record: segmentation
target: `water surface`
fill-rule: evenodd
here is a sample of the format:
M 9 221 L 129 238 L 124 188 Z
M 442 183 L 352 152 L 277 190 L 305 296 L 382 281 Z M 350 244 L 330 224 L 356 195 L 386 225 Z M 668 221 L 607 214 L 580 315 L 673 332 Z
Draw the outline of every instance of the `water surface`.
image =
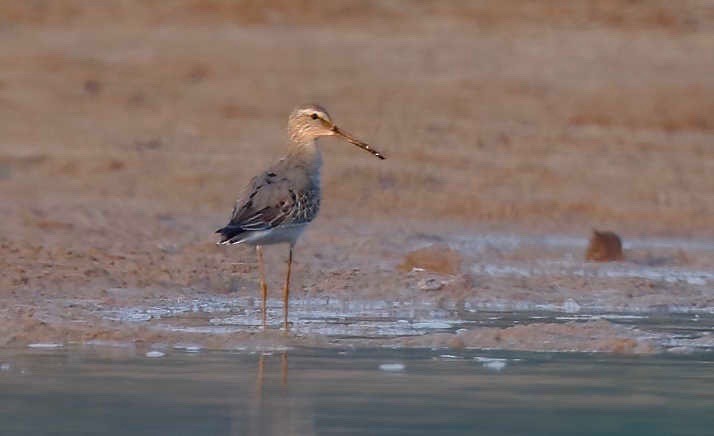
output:
M 163 349 L 164 356 L 151 358 L 133 348 L 84 348 L 72 349 L 0 350 L 0 434 L 57 435 L 98 434 L 120 435 L 149 434 L 195 435 L 200 434 L 394 434 L 565 435 L 707 435 L 714 426 L 714 356 L 710 353 L 692 355 L 628 358 L 591 354 L 488 352 L 468 349 L 452 355 L 440 350 L 345 349 L 341 350 L 305 349 L 262 351 L 215 352 L 193 349 Z

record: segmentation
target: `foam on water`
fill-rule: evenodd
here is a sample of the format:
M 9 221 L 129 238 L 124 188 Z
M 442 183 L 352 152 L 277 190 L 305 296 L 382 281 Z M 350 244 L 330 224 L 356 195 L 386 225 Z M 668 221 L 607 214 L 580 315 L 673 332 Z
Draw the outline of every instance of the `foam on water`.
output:
M 107 347 L 112 348 L 134 348 L 135 344 L 126 341 L 104 340 L 92 339 L 94 340 L 90 340 L 84 341 L 84 345 L 87 346 Z
M 145 356 L 149 358 L 160 358 L 165 356 L 165 353 L 164 353 L 160 351 L 153 350 L 145 353 Z
M 291 331 L 302 336 L 322 336 L 340 340 L 383 339 L 424 335 L 436 332 L 463 333 L 473 328 L 484 327 L 504 328 L 522 324 L 580 322 L 603 320 L 638 327 L 640 336 L 666 348 L 685 347 L 700 349 L 712 348 L 712 336 L 707 336 L 712 320 L 709 312 L 689 313 L 690 308 L 681 308 L 682 315 L 677 315 L 676 308 L 671 308 L 667 315 L 639 312 L 624 312 L 598 311 L 572 300 L 567 300 L 560 304 L 536 304 L 532 302 L 518 302 L 519 307 L 514 309 L 513 301 L 491 302 L 466 301 L 460 308 L 446 309 L 435 307 L 432 303 L 422 304 L 402 301 L 397 304 L 385 301 L 361 300 L 342 301 L 338 298 L 320 298 L 295 299 L 291 305 Z M 167 300 L 164 306 L 154 304 L 151 308 L 131 307 L 107 311 L 106 318 L 133 321 L 146 318 L 142 316 L 150 311 L 152 315 L 146 322 L 152 329 L 175 332 L 221 335 L 230 335 L 243 332 L 255 333 L 262 330 L 259 300 L 249 297 L 232 298 L 221 296 L 210 296 L 202 300 L 176 301 Z M 277 329 L 281 327 L 282 301 L 268 300 L 270 328 Z M 173 348 L 187 352 L 200 352 L 202 344 L 178 344 Z M 687 330 L 686 336 L 677 336 L 676 332 Z M 37 348 L 59 345 L 35 344 Z
M 476 356 L 472 359 L 481 363 L 484 368 L 495 371 L 499 372 L 505 368 L 508 364 L 509 359 L 501 358 L 494 358 L 488 357 Z
M 63 347 L 63 344 L 57 343 L 32 343 L 27 345 L 29 348 L 40 349 L 55 349 Z
M 202 349 L 202 347 L 198 344 L 190 344 L 178 343 L 180 344 L 175 344 L 173 347 L 174 349 L 184 351 L 190 353 L 199 353 Z
M 320 297 L 291 300 L 291 320 L 294 328 L 304 334 L 310 334 L 341 337 L 388 337 L 422 335 L 431 331 L 450 330 L 463 321 L 452 311 L 434 307 L 432 303 L 414 304 L 407 302 L 389 302 L 382 300 L 347 300 Z M 166 301 L 165 306 L 131 307 L 109 310 L 104 313 L 105 319 L 127 322 L 154 322 L 154 328 L 189 333 L 230 334 L 242 331 L 255 332 L 263 329 L 259 301 L 251 297 L 230 298 L 217 296 L 211 296 L 201 300 L 179 301 Z M 282 301 L 270 298 L 267 302 L 269 325 L 277 329 L 281 325 Z M 172 322 L 189 313 L 207 315 L 206 325 L 183 325 Z
M 446 360 L 457 360 L 464 359 L 462 358 L 464 357 L 455 355 L 447 354 L 442 354 L 438 356 L 439 359 Z
M 378 368 L 382 371 L 389 372 L 399 372 L 404 371 L 406 367 L 404 364 L 400 363 L 383 363 L 385 364 L 380 364 Z

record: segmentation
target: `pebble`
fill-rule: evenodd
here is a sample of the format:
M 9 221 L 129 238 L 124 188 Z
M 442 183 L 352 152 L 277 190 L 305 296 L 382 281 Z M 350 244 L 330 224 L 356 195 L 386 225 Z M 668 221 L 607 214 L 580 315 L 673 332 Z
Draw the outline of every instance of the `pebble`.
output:
M 420 280 L 417 284 L 418 288 L 423 291 L 436 291 L 440 290 L 444 287 L 444 283 L 440 280 L 433 278 L 427 278 Z
M 412 271 L 428 271 L 434 273 L 445 275 L 452 275 L 456 274 L 460 271 L 463 260 L 461 255 L 457 250 L 451 249 L 447 244 L 439 243 L 412 251 L 406 255 L 403 262 L 398 268 L 403 271 L 407 272 Z

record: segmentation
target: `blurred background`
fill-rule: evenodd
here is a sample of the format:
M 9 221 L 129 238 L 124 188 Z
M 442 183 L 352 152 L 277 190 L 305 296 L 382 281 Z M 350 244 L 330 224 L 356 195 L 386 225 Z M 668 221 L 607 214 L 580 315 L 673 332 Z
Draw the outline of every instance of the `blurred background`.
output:
M 212 232 L 226 220 L 236 197 L 251 176 L 285 152 L 287 116 L 294 106 L 311 101 L 325 105 L 339 124 L 389 155 L 384 163 L 340 141 L 324 140 L 324 206 L 305 247 L 378 233 L 390 223 L 418 223 L 435 233 L 452 229 L 477 232 L 482 228 L 588 236 L 592 228 L 612 229 L 631 237 L 713 237 L 714 225 L 714 1 L 621 0 L 467 1 L 242 0 L 0 1 L 0 6 L 0 203 L 4 268 L 9 286 L 26 286 L 46 273 L 45 279 L 149 283 L 192 283 L 208 275 L 204 258 L 225 259 L 213 245 Z M 183 267 L 171 270 L 164 258 L 152 258 L 158 247 L 163 255 L 185 256 Z M 53 270 L 36 266 L 44 258 Z
M 219 0 L 126 1 L 0 1 L 0 168 L 5 212 L 17 212 L 10 203 L 21 202 L 42 209 L 52 203 L 105 206 L 114 199 L 127 206 L 183 213 L 194 211 L 227 214 L 238 191 L 252 174 L 284 152 L 286 116 L 294 106 L 308 101 L 324 104 L 342 126 L 385 150 L 392 159 L 383 164 L 336 141 L 325 141 L 325 215 L 356 214 L 379 218 L 407 218 L 521 225 L 535 229 L 583 231 L 608 226 L 644 234 L 714 235 L 714 3 L 710 1 L 452 1 L 303 1 Z M 48 213 L 47 220 L 62 222 L 61 217 Z

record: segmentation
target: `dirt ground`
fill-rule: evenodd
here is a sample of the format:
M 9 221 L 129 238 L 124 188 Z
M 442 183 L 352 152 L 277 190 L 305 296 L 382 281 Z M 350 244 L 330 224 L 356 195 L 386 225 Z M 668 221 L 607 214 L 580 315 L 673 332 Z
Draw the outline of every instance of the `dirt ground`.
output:
M 706 311 L 714 305 L 714 225 L 714 2 L 705 0 L 488 2 L 230 1 L 226 0 L 17 2 L 1 0 L 0 12 L 0 345 L 100 340 L 163 341 L 200 340 L 209 347 L 224 348 L 249 340 L 312 344 L 327 343 L 325 337 L 243 333 L 229 337 L 157 333 L 149 325 L 106 321 L 97 310 L 211 295 L 257 294 L 255 260 L 250 248 L 216 247 L 213 231 L 225 223 L 236 197 L 251 176 L 284 153 L 286 115 L 298 104 L 315 101 L 327 107 L 338 124 L 385 152 L 386 162 L 334 140 L 324 140 L 323 204 L 320 215 L 298 245 L 293 299 L 314 296 L 432 302 L 436 304 L 518 308 L 520 303 L 560 306 L 570 299 L 621 310 L 652 311 L 671 304 Z M 601 278 L 569 274 L 511 275 L 490 273 L 473 265 L 540 265 L 544 262 L 580 262 L 592 228 L 614 230 L 628 240 L 676 242 L 633 246 L 622 264 L 666 273 Z M 540 243 L 505 249 L 496 243 L 474 251 L 459 238 L 481 235 L 567 236 L 583 243 L 556 249 Z M 447 244 L 455 266 L 432 272 L 403 266 L 410 251 L 434 243 Z M 575 337 L 590 338 L 581 348 L 644 353 L 653 349 L 646 344 L 603 343 L 592 336 L 592 327 L 572 326 Z M 279 247 L 267 250 L 272 294 L 277 299 L 286 253 Z M 500 346 L 516 348 L 566 335 L 552 326 Z M 467 346 L 497 346 L 492 335 L 473 331 L 459 339 Z M 666 278 L 667 270 L 697 270 L 706 276 L 688 282 Z M 625 341 L 634 336 L 617 328 Z M 450 338 L 440 344 L 464 345 Z

